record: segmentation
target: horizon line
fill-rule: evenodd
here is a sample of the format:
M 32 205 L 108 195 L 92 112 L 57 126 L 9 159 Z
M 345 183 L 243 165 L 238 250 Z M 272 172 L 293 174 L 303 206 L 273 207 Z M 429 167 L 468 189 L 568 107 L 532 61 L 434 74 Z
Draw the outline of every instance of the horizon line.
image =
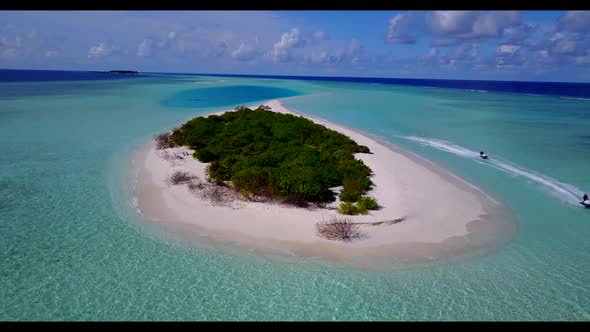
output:
M 135 71 L 139 73 L 152 74 L 176 74 L 202 76 L 225 76 L 229 77 L 233 76 L 254 77 L 283 78 L 287 79 L 298 78 L 332 78 L 355 79 L 388 79 L 411 80 L 427 80 L 450 81 L 492 82 L 512 82 L 535 83 L 554 83 L 577 84 L 590 84 L 590 81 L 548 81 L 540 80 L 536 81 L 518 80 L 493 80 L 471 79 L 439 78 L 420 78 L 398 77 L 357 76 L 328 76 L 320 75 L 316 76 L 310 75 L 285 75 L 257 74 L 243 74 L 221 73 L 172 72 L 146 71 L 127 69 L 92 70 L 51 69 L 4 68 L 0 68 L 0 70 L 29 71 L 50 71 L 73 72 L 102 72 L 107 73 L 111 71 L 118 71 L 122 70 L 129 71 Z

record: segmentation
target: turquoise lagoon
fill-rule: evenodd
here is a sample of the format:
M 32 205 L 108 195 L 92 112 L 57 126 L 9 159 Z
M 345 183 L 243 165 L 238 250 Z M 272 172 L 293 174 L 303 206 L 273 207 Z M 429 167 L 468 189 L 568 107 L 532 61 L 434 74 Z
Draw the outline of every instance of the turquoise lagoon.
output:
M 0 96 L 0 282 L 0 320 L 590 320 L 590 213 L 576 202 L 583 190 L 590 191 L 590 101 L 500 93 L 360 83 L 160 75 L 152 77 L 103 81 L 1 83 Z M 518 229 L 514 238 L 499 248 L 464 260 L 449 260 L 401 269 L 376 271 L 297 260 L 278 260 L 246 252 L 238 254 L 190 244 L 153 230 L 134 209 L 132 196 L 134 181 L 129 171 L 135 151 L 155 134 L 197 115 L 281 97 L 287 107 L 367 132 L 439 164 L 488 192 L 508 209 Z M 483 149 L 492 158 L 486 163 L 480 162 L 475 153 Z

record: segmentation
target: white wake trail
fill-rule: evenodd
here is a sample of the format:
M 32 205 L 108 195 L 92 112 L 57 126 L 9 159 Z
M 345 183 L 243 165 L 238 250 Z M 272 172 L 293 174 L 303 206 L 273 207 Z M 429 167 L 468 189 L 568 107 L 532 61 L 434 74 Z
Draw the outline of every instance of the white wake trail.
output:
M 489 166 L 517 177 L 522 177 L 534 182 L 553 196 L 565 202 L 573 205 L 577 205 L 583 193 L 581 189 L 548 176 L 526 168 L 504 159 L 496 155 L 489 154 L 490 159 L 483 161 L 479 156 L 479 152 L 472 150 L 444 140 L 412 136 L 402 136 L 403 138 L 417 142 L 421 144 L 465 158 L 471 159 L 481 164 Z

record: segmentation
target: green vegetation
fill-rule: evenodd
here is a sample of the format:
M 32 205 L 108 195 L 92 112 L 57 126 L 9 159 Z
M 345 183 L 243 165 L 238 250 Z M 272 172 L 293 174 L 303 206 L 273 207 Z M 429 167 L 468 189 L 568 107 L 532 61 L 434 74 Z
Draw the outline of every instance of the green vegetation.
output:
M 357 178 L 361 178 L 361 180 L 344 179 L 343 184 L 343 188 L 339 196 L 340 200 L 346 202 L 356 202 L 361 196 L 365 192 L 370 189 L 371 183 L 364 180 L 368 180 L 368 175 L 361 172 L 365 170 L 358 170 L 362 173 L 357 173 Z
M 350 202 L 344 202 L 342 203 L 341 203 L 338 209 L 339 212 L 343 214 L 350 215 L 355 215 L 359 214 L 366 215 L 368 212 L 366 208 L 357 204 Z
M 363 208 L 369 210 L 376 210 L 380 207 L 379 206 L 377 202 L 374 198 L 367 196 L 362 196 L 364 197 L 360 197 L 357 201 L 357 205 L 361 208 Z
M 378 210 L 379 206 L 374 198 L 366 196 L 358 197 L 356 204 L 350 201 L 345 201 L 340 204 L 338 211 L 343 214 L 352 215 L 360 214 L 365 215 L 368 213 L 368 210 Z M 342 193 L 340 197 L 342 200 Z
M 364 207 L 357 204 L 356 209 L 358 213 L 362 215 L 366 215 L 368 212 L 368 210 Z
M 341 203 L 338 209 L 339 212 L 343 214 L 350 215 L 355 215 L 359 213 L 357 206 L 354 203 L 350 202 L 344 202 L 342 203 Z
M 360 193 L 358 192 L 354 192 L 342 191 L 339 196 L 340 200 L 344 202 L 356 202 L 360 197 Z
M 363 162 L 354 158 L 354 153 L 371 153 L 366 146 L 361 146 L 346 136 L 301 117 L 273 112 L 260 108 L 253 110 L 240 106 L 233 112 L 192 119 L 173 132 L 170 138 L 174 145 L 183 145 L 195 150 L 194 157 L 202 162 L 210 163 L 207 170 L 209 179 L 219 182 L 231 181 L 235 189 L 247 197 L 261 196 L 300 206 L 307 202 L 319 204 L 334 201 L 334 194 L 329 188 L 343 186 L 346 192 L 342 194 L 349 201 L 354 201 L 371 188 L 372 183 L 369 178 L 371 171 Z

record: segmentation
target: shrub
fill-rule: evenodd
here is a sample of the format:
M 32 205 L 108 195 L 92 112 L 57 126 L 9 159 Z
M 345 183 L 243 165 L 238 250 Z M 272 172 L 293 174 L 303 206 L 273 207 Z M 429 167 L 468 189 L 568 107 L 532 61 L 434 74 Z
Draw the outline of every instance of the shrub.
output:
M 190 175 L 186 172 L 177 171 L 172 174 L 168 180 L 169 185 L 176 185 L 183 184 L 189 182 L 195 178 L 196 178 L 196 176 Z
M 200 162 L 207 163 L 211 162 L 217 159 L 218 156 L 216 154 L 212 149 L 208 148 L 204 148 L 197 150 L 194 154 L 194 155 Z
M 207 168 L 207 173 L 210 179 L 223 181 L 223 180 L 227 179 L 227 173 L 228 173 L 227 169 L 224 165 L 217 161 L 212 161 Z
M 357 202 L 356 207 L 358 214 L 365 215 L 369 212 L 368 211 L 366 207 L 362 206 L 360 206 Z
M 306 208 L 310 205 L 301 197 L 290 195 L 292 196 L 288 196 L 282 200 L 282 203 L 288 205 L 305 208 Z
M 272 184 L 276 192 L 283 197 L 292 196 L 296 196 L 308 201 L 314 202 L 325 201 L 329 201 L 333 194 L 326 182 L 320 175 L 320 171 L 311 166 L 281 167 L 275 175 L 274 173 Z
M 372 153 L 369 148 L 363 145 L 358 145 L 360 146 L 354 146 L 352 150 L 353 153 L 368 153 L 366 154 Z
M 341 240 L 346 242 L 350 242 L 354 239 L 361 238 L 362 234 L 359 230 L 359 225 L 353 223 L 347 219 L 343 219 L 333 218 L 326 222 L 321 222 L 316 224 L 316 229 L 318 234 L 323 237 L 330 240 Z
M 327 207 L 326 203 L 321 202 L 317 202 L 316 204 L 315 202 L 315 206 L 318 208 L 323 209 L 327 208 Z
M 235 112 L 227 112 L 218 116 L 200 117 L 190 120 L 175 130 L 170 137 L 175 144 L 190 147 L 196 151 L 192 156 L 203 162 L 209 162 L 207 173 L 210 181 L 232 181 L 236 190 L 267 197 L 275 196 L 288 202 L 296 202 L 302 200 L 310 203 L 331 202 L 335 199 L 331 188 L 344 185 L 343 201 L 356 201 L 372 184 L 369 178 L 371 171 L 362 161 L 355 159 L 353 153 L 368 152 L 367 148 L 359 145 L 348 137 L 301 117 L 269 111 L 264 107 L 253 110 L 243 107 L 237 107 Z
M 339 196 L 340 200 L 344 202 L 356 202 L 360 197 L 360 193 L 358 192 L 356 192 L 342 191 Z
M 155 136 L 156 145 L 156 149 L 160 150 L 168 148 L 172 148 L 175 147 L 175 144 L 171 137 L 170 133 L 166 132 Z
M 367 196 L 362 196 L 364 197 L 361 197 L 357 200 L 357 204 L 360 208 L 364 208 L 370 210 L 376 210 L 380 207 L 379 206 L 377 202 L 374 198 Z
M 205 184 L 200 181 L 191 181 L 188 185 L 189 190 L 194 193 L 196 193 L 199 191 L 204 189 L 205 188 Z
M 266 172 L 262 169 L 256 167 L 252 167 L 243 169 L 233 176 L 231 180 L 235 188 L 240 191 L 243 190 L 249 193 L 254 195 L 258 195 L 263 192 L 267 191 L 268 183 L 268 176 Z
M 372 153 L 368 147 L 362 145 L 360 146 L 359 147 L 358 152 L 361 153 L 368 153 L 366 154 Z
M 175 160 L 179 160 L 184 159 L 182 155 L 178 153 L 172 153 L 168 151 L 161 151 L 159 154 L 159 156 L 163 159 L 167 161 L 174 162 Z
M 205 193 L 205 197 L 214 203 L 223 203 L 225 200 L 226 196 L 221 188 L 217 187 L 210 187 Z
M 346 215 L 355 215 L 359 213 L 358 208 L 354 203 L 348 202 L 343 202 L 345 203 L 341 203 L 338 209 L 339 212 Z
M 358 192 L 359 190 L 357 183 L 357 182 L 351 179 L 347 178 L 346 178 L 342 181 L 343 187 L 343 192 Z

